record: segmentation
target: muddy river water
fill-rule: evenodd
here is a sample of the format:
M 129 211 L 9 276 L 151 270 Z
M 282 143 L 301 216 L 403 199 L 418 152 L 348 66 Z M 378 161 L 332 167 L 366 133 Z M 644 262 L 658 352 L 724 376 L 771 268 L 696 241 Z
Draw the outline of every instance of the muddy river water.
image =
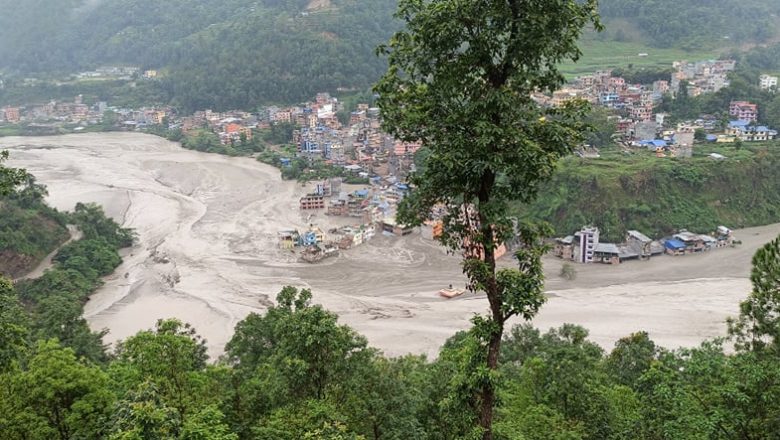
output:
M 378 236 L 370 242 L 317 265 L 299 263 L 294 255 L 276 247 L 277 231 L 292 228 L 304 229 L 312 222 L 325 229 L 342 220 L 300 213 L 296 201 L 308 188 L 280 179 L 278 170 L 248 158 L 233 158 L 185 150 L 161 138 L 135 133 L 101 133 L 54 137 L 0 138 L 0 148 L 11 151 L 10 165 L 26 168 L 49 188 L 49 202 L 58 209 L 71 210 L 77 201 L 101 203 L 109 215 L 138 234 L 137 245 L 123 252 L 124 262 L 86 304 L 85 315 L 93 329 L 109 328 L 108 343 L 153 326 L 158 318 L 176 317 L 190 323 L 208 340 L 210 355 L 219 355 L 237 323 L 249 313 L 264 311 L 284 284 L 311 288 L 316 302 L 339 314 L 340 321 L 353 327 L 386 354 L 424 353 L 434 356 L 447 337 L 468 326 L 470 317 L 487 309 L 483 296 L 468 294 L 453 300 L 440 299 L 435 293 L 447 284 L 464 285 L 458 260 L 417 234 L 402 238 Z M 686 257 L 660 257 L 648 262 L 631 262 L 615 267 L 597 265 L 579 266 L 576 281 L 559 279 L 560 262 L 551 258 L 546 261 L 550 298 L 533 324 L 545 329 L 569 321 L 589 328 L 592 339 L 608 349 L 619 338 L 639 329 L 647 330 L 655 341 L 670 348 L 695 345 L 707 338 L 725 335 L 725 318 L 737 314 L 739 301 L 749 293 L 749 263 L 755 249 L 780 234 L 780 224 L 736 231 L 744 245 Z

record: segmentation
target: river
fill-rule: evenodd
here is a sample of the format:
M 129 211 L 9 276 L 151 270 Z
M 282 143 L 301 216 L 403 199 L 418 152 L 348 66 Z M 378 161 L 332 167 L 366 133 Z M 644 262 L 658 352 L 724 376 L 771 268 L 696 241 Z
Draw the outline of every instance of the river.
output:
M 192 324 L 207 340 L 211 357 L 220 355 L 237 322 L 252 312 L 263 313 L 283 285 L 312 288 L 314 301 L 339 314 L 341 322 L 350 325 L 387 354 L 424 353 L 434 357 L 442 343 L 455 332 L 468 327 L 470 317 L 487 309 L 484 296 L 468 294 L 452 301 L 439 298 L 435 293 L 446 284 L 464 285 L 458 259 L 416 234 L 399 239 L 380 236 L 364 245 L 316 265 L 297 262 L 295 256 L 276 247 L 277 231 L 290 228 L 304 229 L 312 222 L 325 229 L 338 221 L 323 215 L 311 217 L 298 211 L 297 200 L 308 189 L 296 183 L 282 181 L 276 169 L 248 158 L 234 158 L 186 150 L 161 138 L 135 133 L 97 133 L 54 137 L 0 138 L 0 148 L 11 151 L 10 165 L 26 168 L 49 188 L 49 204 L 66 211 L 80 201 L 101 203 L 109 215 L 138 234 L 137 245 L 123 252 L 124 262 L 85 305 L 85 316 L 93 329 L 109 329 L 106 341 L 111 343 L 153 326 L 158 318 L 176 317 Z M 558 278 L 559 260 L 546 259 L 550 299 L 533 323 L 544 329 L 567 322 L 582 324 L 591 330 L 591 338 L 608 350 L 618 338 L 643 328 L 660 344 L 671 348 L 695 345 L 707 338 L 725 335 L 725 319 L 738 313 L 738 303 L 749 293 L 749 262 L 754 250 L 780 233 L 780 224 L 736 232 L 745 245 L 693 256 L 658 258 L 649 262 L 630 262 L 614 268 L 600 265 L 578 266 L 577 280 L 569 282 Z

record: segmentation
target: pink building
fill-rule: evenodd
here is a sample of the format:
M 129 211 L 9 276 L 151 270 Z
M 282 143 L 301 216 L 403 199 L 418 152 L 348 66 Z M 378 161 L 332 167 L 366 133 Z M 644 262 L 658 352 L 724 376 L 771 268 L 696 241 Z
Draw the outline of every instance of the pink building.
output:
M 757 105 L 746 101 L 733 101 L 730 103 L 729 112 L 730 116 L 734 117 L 740 120 L 748 121 L 752 122 L 756 122 L 758 117 L 758 112 Z

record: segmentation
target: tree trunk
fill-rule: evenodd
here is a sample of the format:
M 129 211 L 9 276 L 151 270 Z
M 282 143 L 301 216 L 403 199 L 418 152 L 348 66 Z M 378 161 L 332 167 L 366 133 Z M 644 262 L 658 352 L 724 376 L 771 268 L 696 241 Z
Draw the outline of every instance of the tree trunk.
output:
M 490 306 L 492 319 L 497 327 L 491 334 L 488 341 L 487 365 L 492 374 L 498 367 L 498 359 L 504 326 L 504 318 L 501 309 L 502 302 L 496 278 L 495 241 L 492 226 L 483 222 L 483 244 L 484 260 L 490 271 L 490 277 L 486 286 L 486 292 Z M 496 390 L 492 382 L 488 382 L 482 387 L 481 394 L 480 426 L 483 430 L 483 440 L 493 440 L 492 428 L 494 412 Z
M 494 412 L 496 390 L 493 385 L 489 383 L 484 386 L 481 393 L 482 407 L 480 417 L 480 425 L 483 430 L 483 440 L 493 440 L 492 428 Z M 491 335 L 488 345 L 488 352 L 487 365 L 490 370 L 496 370 L 498 366 L 498 358 L 503 331 L 503 324 L 500 329 Z

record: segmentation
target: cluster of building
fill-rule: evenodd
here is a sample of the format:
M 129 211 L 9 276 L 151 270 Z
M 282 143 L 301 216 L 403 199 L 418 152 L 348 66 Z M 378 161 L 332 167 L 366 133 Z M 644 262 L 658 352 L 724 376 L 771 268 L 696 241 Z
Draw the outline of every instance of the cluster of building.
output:
M 564 88 L 553 93 L 551 97 L 538 94 L 533 97 L 539 104 L 558 107 L 573 99 L 585 100 L 593 104 L 620 111 L 623 116 L 618 123 L 624 131 L 635 123 L 652 121 L 654 107 L 670 89 L 669 81 L 657 81 L 650 87 L 638 84 L 630 84 L 622 77 L 614 76 L 612 70 L 602 70 L 590 75 L 579 76 Z
M 115 122 L 118 126 L 130 129 L 162 124 L 176 113 L 171 107 L 143 107 L 139 109 L 132 109 L 109 106 L 107 102 L 100 101 L 90 106 L 84 102 L 82 95 L 78 95 L 71 101 L 58 101 L 52 100 L 47 103 L 22 107 L 15 107 L 9 106 L 0 108 L 0 123 L 7 123 L 12 124 L 27 123 L 55 127 L 65 124 L 77 125 L 76 130 L 82 129 L 87 126 L 102 123 L 106 112 L 112 112 L 116 118 Z
M 670 85 L 672 93 L 678 93 L 682 84 L 687 82 L 687 94 L 693 97 L 708 93 L 715 93 L 730 85 L 728 74 L 736 69 L 736 60 L 711 60 L 696 62 L 678 61 L 674 62 L 672 66 L 676 71 L 672 74 Z
M 108 79 L 125 80 L 129 81 L 140 74 L 140 68 L 131 66 L 103 66 L 91 71 L 81 72 L 72 76 L 75 79 Z M 156 71 L 146 71 L 144 76 L 150 78 L 153 76 L 146 76 L 147 73 L 154 72 L 154 77 L 156 77 Z
M 618 264 L 631 259 L 645 260 L 661 255 L 682 255 L 707 251 L 713 249 L 730 245 L 734 242 L 732 231 L 724 226 L 719 226 L 714 234 L 698 234 L 683 230 L 671 236 L 655 240 L 636 230 L 628 231 L 623 243 L 610 243 L 601 241 L 599 228 L 591 226 L 586 226 L 572 235 L 556 239 L 552 254 L 559 258 L 580 263 L 591 263 Z
M 763 141 L 775 139 L 778 132 L 769 127 L 755 124 L 758 119 L 758 105 L 745 101 L 732 101 L 728 109 L 732 120 L 724 130 L 715 117 L 682 122 L 672 127 L 666 125 L 666 114 L 653 112 L 665 94 L 677 95 L 684 84 L 689 96 L 697 96 L 706 93 L 714 93 L 729 85 L 728 75 L 735 70 L 736 64 L 735 60 L 711 60 L 694 62 L 678 61 L 673 63 L 674 70 L 669 81 L 659 80 L 650 85 L 630 84 L 624 78 L 614 75 L 612 70 L 604 70 L 578 77 L 564 88 L 555 92 L 550 96 L 538 94 L 533 97 L 541 105 L 560 106 L 573 99 L 583 99 L 595 105 L 615 110 L 613 117 L 619 135 L 624 139 L 626 146 L 647 148 L 660 157 L 692 157 L 696 130 L 701 129 L 708 133 L 721 132 L 707 136 L 707 140 L 712 142 Z M 765 89 L 777 88 L 778 78 L 767 74 L 760 76 L 760 88 Z M 598 157 L 597 151 L 593 156 Z
M 171 127 L 174 128 L 180 128 L 185 135 L 194 131 L 201 130 L 211 131 L 217 135 L 223 145 L 228 145 L 242 141 L 248 141 L 253 139 L 255 129 L 267 127 L 268 123 L 263 124 L 257 115 L 247 112 L 241 111 L 215 112 L 211 110 L 196 111 L 193 115 L 177 119 Z
M 307 240 L 306 235 L 296 235 L 291 231 L 281 231 L 279 238 L 279 247 L 285 249 L 293 249 L 299 246 L 305 250 L 312 247 L 323 249 L 322 255 L 327 256 L 324 250 L 331 249 L 345 250 L 360 245 L 374 237 L 377 232 L 399 236 L 409 235 L 414 229 L 397 223 L 395 217 L 398 203 L 407 194 L 409 187 L 392 179 L 384 179 L 374 175 L 371 186 L 351 191 L 342 191 L 342 178 L 333 178 L 313 183 L 313 190 L 299 199 L 299 209 L 304 212 L 317 211 L 329 216 L 355 219 L 356 224 L 330 230 L 327 234 L 317 233 Z
M 778 131 L 766 126 L 757 124 L 758 118 L 758 105 L 745 101 L 731 101 L 729 108 L 729 115 L 735 119 L 730 121 L 722 134 L 718 135 L 708 135 L 707 140 L 722 143 L 732 143 L 738 141 L 751 142 L 766 141 L 773 140 L 778 136 Z
M 665 114 L 657 114 L 653 111 L 666 94 L 678 94 L 682 84 L 687 84 L 688 95 L 695 96 L 705 93 L 714 93 L 729 85 L 728 74 L 735 69 L 736 63 L 733 59 L 692 62 L 680 61 L 673 63 L 674 71 L 669 80 L 659 80 L 647 85 L 629 83 L 625 78 L 614 75 L 612 70 L 602 70 L 590 75 L 579 76 L 564 88 L 555 92 L 550 96 L 538 94 L 533 97 L 538 103 L 555 107 L 560 106 L 573 99 L 583 99 L 595 105 L 615 110 L 614 120 L 619 134 L 633 146 L 644 147 L 654 150 L 660 156 L 668 155 L 686 157 L 692 155 L 695 129 L 701 127 L 691 123 L 681 124 L 677 127 L 664 129 Z

